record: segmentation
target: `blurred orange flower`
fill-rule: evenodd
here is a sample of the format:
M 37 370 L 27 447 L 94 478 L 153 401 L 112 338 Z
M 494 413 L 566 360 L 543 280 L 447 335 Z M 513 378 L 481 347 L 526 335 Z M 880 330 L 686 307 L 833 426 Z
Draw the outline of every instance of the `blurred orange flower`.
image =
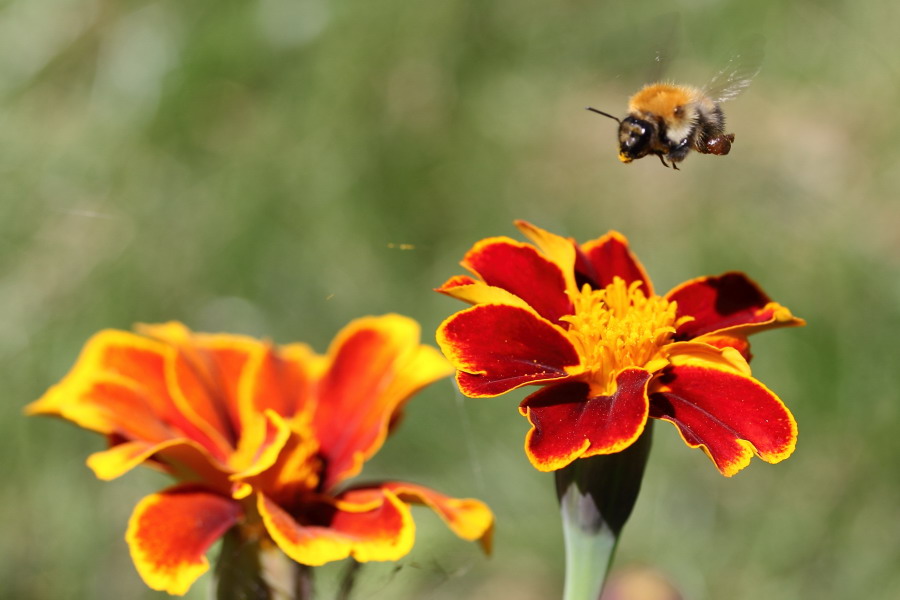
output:
M 115 330 L 102 331 L 89 340 L 69 375 L 26 409 L 29 414 L 55 415 L 107 436 L 110 448 L 89 456 L 87 463 L 100 479 L 110 480 L 143 463 L 171 474 L 180 483 L 140 500 L 131 517 L 126 536 L 136 568 L 151 588 L 182 595 L 209 566 L 205 553 L 214 542 L 235 525 L 272 541 L 294 561 L 313 566 L 350 557 L 360 562 L 397 560 L 412 549 L 415 531 L 408 503 L 425 504 L 439 514 L 455 534 L 467 540 L 479 540 L 488 551 L 493 520 L 490 510 L 476 499 L 454 499 L 417 485 L 398 482 L 343 486 L 381 446 L 411 394 L 453 371 L 435 349 L 419 344 L 419 324 L 398 314 L 357 319 L 339 333 L 326 355 L 317 355 L 304 343 L 281 346 L 238 335 L 193 333 L 180 323 L 139 326 L 139 334 Z
M 620 452 L 635 443 L 651 417 L 673 423 L 689 447 L 701 447 L 724 475 L 731 476 L 749 464 L 754 453 L 772 464 L 790 456 L 797 440 L 797 423 L 779 398 L 751 375 L 748 335 L 773 328 L 803 325 L 786 307 L 774 302 L 744 274 L 735 272 L 688 281 L 663 296 L 656 295 L 642 265 L 630 251 L 625 237 L 613 231 L 585 245 L 551 233 L 521 220 L 516 224 L 533 245 L 500 236 L 479 241 L 461 262 L 476 278 L 463 275 L 451 278 L 437 291 L 475 305 L 448 318 L 437 331 L 438 344 L 456 368 L 460 391 L 470 397 L 493 397 L 526 385 L 543 386 L 520 404 L 520 412 L 532 424 L 524 446 L 531 463 L 542 472 L 562 469 L 577 459 Z

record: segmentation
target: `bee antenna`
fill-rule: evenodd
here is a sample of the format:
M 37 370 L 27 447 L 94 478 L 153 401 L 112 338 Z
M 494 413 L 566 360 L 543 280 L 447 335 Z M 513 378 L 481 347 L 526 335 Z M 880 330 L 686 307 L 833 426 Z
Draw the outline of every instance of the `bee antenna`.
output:
M 612 115 L 592 107 L 587 107 L 586 109 L 590 111 L 612 119 L 616 121 L 621 124 L 621 120 L 618 118 Z

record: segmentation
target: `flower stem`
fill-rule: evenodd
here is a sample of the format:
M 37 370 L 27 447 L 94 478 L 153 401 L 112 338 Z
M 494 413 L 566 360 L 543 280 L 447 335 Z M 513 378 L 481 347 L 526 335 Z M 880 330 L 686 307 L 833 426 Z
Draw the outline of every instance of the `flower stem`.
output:
M 260 540 L 248 535 L 238 527 L 234 527 L 224 536 L 221 550 L 215 569 L 215 580 L 210 596 L 212 600 L 313 600 L 312 569 L 291 560 L 267 539 Z
M 336 595 L 336 600 L 349 600 L 356 581 L 356 577 L 363 564 L 351 558 L 346 566 L 340 585 L 339 589 Z
M 634 444 L 622 452 L 576 460 L 568 466 L 556 472 L 557 494 L 560 502 L 566 557 L 566 567 L 563 600 L 597 600 L 600 596 L 623 527 L 631 513 L 638 495 L 651 444 L 652 434 L 652 422 L 648 422 L 643 433 Z

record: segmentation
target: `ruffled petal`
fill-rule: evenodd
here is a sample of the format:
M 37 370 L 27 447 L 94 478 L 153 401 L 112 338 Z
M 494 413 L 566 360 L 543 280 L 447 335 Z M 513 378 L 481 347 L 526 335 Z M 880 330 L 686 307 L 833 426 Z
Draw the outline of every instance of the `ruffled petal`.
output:
M 612 283 L 615 277 L 619 277 L 629 284 L 635 281 L 643 282 L 642 291 L 649 297 L 652 293 L 652 285 L 642 265 L 637 258 L 629 249 L 627 239 L 621 234 L 613 230 L 596 240 L 583 244 L 576 268 L 593 283 L 592 288 L 601 289 Z
M 728 335 L 727 332 L 723 335 L 713 334 L 707 334 L 695 339 L 704 344 L 721 349 L 731 347 L 739 353 L 748 364 L 752 357 L 750 349 L 750 344 L 746 336 L 740 336 Z
M 61 382 L 51 388 L 39 399 L 26 407 L 26 414 L 56 415 L 71 421 L 82 427 L 101 433 L 157 441 L 171 437 L 170 425 L 184 425 L 184 419 L 175 409 L 167 388 L 164 375 L 166 347 L 162 344 L 125 331 L 105 330 L 94 335 L 86 344 L 74 366 Z
M 437 332 L 437 341 L 445 355 L 458 370 L 457 380 L 463 393 L 471 397 L 486 397 L 495 396 L 525 385 L 562 379 L 569 376 L 566 369 L 577 367 L 581 361 L 576 350 L 560 329 L 526 309 L 504 305 L 479 305 L 455 314 L 443 322 Z
M 40 399 L 25 409 L 28 414 L 55 414 L 88 429 L 128 441 L 142 441 L 154 444 L 173 439 L 188 438 L 203 446 L 217 461 L 224 461 L 228 449 L 204 431 L 203 424 L 193 417 L 193 410 L 181 410 L 190 405 L 186 401 L 176 402 L 170 391 L 168 374 L 174 349 L 161 341 L 118 330 L 105 330 L 90 338 L 69 374 Z
M 171 348 L 167 364 L 167 375 L 173 398 L 180 411 L 185 415 L 226 454 L 230 453 L 236 445 L 242 428 L 238 391 L 243 371 L 251 356 L 259 352 L 260 342 L 244 336 L 226 335 L 194 334 L 185 328 L 184 339 L 170 339 Z
M 279 420 L 306 422 L 315 406 L 313 391 L 323 359 L 317 355 L 305 344 L 294 344 L 277 349 L 269 344 L 260 344 L 249 359 L 243 371 L 237 392 L 241 427 L 237 448 L 230 458 L 230 464 L 236 472 L 250 470 L 257 473 L 269 466 L 268 461 L 277 450 L 271 443 L 285 436 L 275 430 L 287 429 L 287 425 L 275 425 L 269 413 L 277 415 Z
M 390 491 L 368 489 L 349 492 L 341 496 L 335 504 L 325 505 L 302 518 L 297 518 L 273 501 L 260 493 L 257 507 L 269 534 L 282 551 L 295 561 L 312 566 L 317 566 L 351 556 L 359 562 L 396 560 L 407 554 L 413 546 L 415 527 L 408 507 Z
M 529 222 L 522 220 L 515 220 L 514 224 L 528 239 L 538 247 L 545 257 L 558 266 L 564 276 L 568 290 L 577 291 L 576 284 L 574 277 L 574 270 L 576 259 L 577 245 L 573 239 L 557 235 L 536 226 Z
M 154 443 L 169 439 L 178 434 L 154 410 L 154 399 L 148 392 L 147 388 L 134 380 L 118 374 L 97 370 L 91 373 L 80 373 L 75 377 L 68 377 L 52 388 L 40 399 L 26 408 L 28 414 L 50 414 L 57 415 L 95 432 Z
M 735 347 L 729 344 L 715 345 L 697 341 L 671 343 L 664 348 L 669 364 L 679 365 L 688 364 L 700 365 L 723 369 L 747 376 L 751 375 L 750 365 L 743 355 L 740 347 Z
M 502 288 L 489 285 L 482 281 L 478 281 L 466 276 L 455 276 L 450 279 L 439 288 L 434 289 L 438 292 L 470 304 L 503 304 L 525 308 L 530 308 L 525 300 Z
M 716 333 L 739 337 L 772 328 L 803 325 L 803 320 L 794 317 L 788 309 L 770 300 L 757 284 L 741 273 L 731 272 L 719 276 L 698 278 L 680 285 L 667 294 L 666 298 L 677 303 L 678 318 L 688 316 L 693 318 L 679 327 L 676 333 L 676 339 L 687 340 L 706 334 Z
M 335 514 L 329 527 L 354 541 L 352 556 L 360 562 L 397 560 L 409 553 L 413 546 L 415 537 L 415 526 L 409 507 L 389 490 L 364 489 L 348 491 L 338 497 L 340 509 Z M 377 508 L 367 508 L 377 501 Z
M 260 415 L 269 410 L 273 410 L 285 419 L 289 419 L 307 408 L 312 398 L 312 390 L 323 360 L 313 352 L 311 348 L 305 344 L 293 344 L 276 349 L 268 344 L 260 346 L 251 358 L 241 382 L 240 397 L 244 405 L 240 408 L 249 415 Z
M 186 485 L 174 487 L 146 497 L 137 505 L 129 522 L 126 538 L 136 568 L 147 585 L 153 589 L 179 595 L 186 593 L 195 580 L 210 568 L 205 554 L 209 547 L 237 522 L 242 513 L 240 505 L 229 498 L 210 493 L 196 486 Z
M 313 426 L 327 465 L 325 490 L 337 482 L 358 473 L 364 460 L 376 452 L 386 438 L 390 424 L 399 417 L 398 412 L 407 399 L 418 390 L 452 373 L 452 368 L 436 349 L 419 344 L 420 328 L 414 320 L 396 314 L 379 317 L 367 317 L 352 322 L 337 335 L 329 351 L 329 366 L 319 382 L 317 392 L 319 400 L 313 419 Z
M 470 541 L 478 541 L 486 553 L 490 554 L 494 521 L 493 514 L 486 504 L 478 500 L 469 498 L 463 499 L 452 498 L 425 487 L 403 482 L 387 482 L 381 484 L 380 488 L 389 490 L 397 495 L 403 501 L 409 503 L 423 504 L 434 510 L 455 534 L 461 538 Z
M 184 443 L 183 440 L 171 440 L 160 444 L 154 444 L 142 441 L 132 441 L 114 445 L 110 449 L 94 453 L 88 457 L 87 464 L 99 479 L 108 481 L 120 476 L 146 461 L 158 451 L 176 444 Z
M 767 462 L 776 463 L 788 457 L 794 450 L 797 438 L 797 425 L 792 415 L 779 398 L 760 382 L 741 371 L 722 363 L 684 354 L 673 358 L 672 363 L 654 382 L 650 411 L 651 417 L 669 421 L 677 427 L 682 438 L 691 447 L 701 447 L 724 476 L 731 476 L 748 465 L 754 453 Z
M 587 383 L 576 381 L 551 385 L 529 396 L 520 404 L 520 411 L 533 426 L 526 436 L 525 451 L 534 467 L 542 471 L 553 471 L 564 467 L 579 458 L 618 452 L 630 446 L 642 433 L 648 416 L 647 386 L 652 374 L 644 370 L 632 368 L 623 370 L 616 376 L 617 388 L 611 396 L 590 396 L 590 388 Z
M 481 277 L 487 285 L 503 289 L 523 300 L 539 314 L 555 324 L 561 316 L 572 313 L 572 304 L 566 292 L 566 279 L 560 267 L 546 258 L 533 246 L 502 237 L 495 237 L 480 241 L 468 252 L 462 262 L 463 266 Z
M 107 450 L 94 453 L 88 457 L 87 464 L 100 480 L 113 480 L 141 464 L 159 468 L 180 479 L 191 480 L 202 480 L 208 487 L 215 488 L 224 492 L 229 489 L 227 468 L 211 456 L 206 448 L 191 440 L 180 438 L 156 444 L 140 441 L 117 443 Z
M 271 500 L 276 503 L 282 502 L 289 503 L 310 490 L 319 489 L 323 467 L 323 461 L 319 454 L 319 445 L 310 424 L 311 416 L 301 420 L 295 419 L 290 425 L 272 410 L 266 412 L 267 428 L 266 439 L 253 463 L 244 471 L 233 475 L 231 479 L 242 484 L 236 497 L 241 497 L 253 489 L 265 490 Z

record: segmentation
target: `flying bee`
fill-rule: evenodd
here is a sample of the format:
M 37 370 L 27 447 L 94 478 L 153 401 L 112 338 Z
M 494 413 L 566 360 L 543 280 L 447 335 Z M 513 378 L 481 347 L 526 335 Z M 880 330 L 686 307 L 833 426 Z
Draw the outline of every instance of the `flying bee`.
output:
M 588 110 L 618 121 L 619 158 L 624 164 L 651 154 L 658 156 L 663 165 L 678 170 L 677 164 L 685 159 L 691 150 L 704 154 L 725 155 L 729 153 L 735 136 L 725 131 L 725 117 L 720 104 L 737 96 L 746 89 L 760 68 L 762 57 L 762 45 L 754 39 L 755 44 L 747 51 L 737 55 L 703 88 L 665 83 L 648 84 L 630 98 L 627 117 L 621 119 L 592 107 Z

